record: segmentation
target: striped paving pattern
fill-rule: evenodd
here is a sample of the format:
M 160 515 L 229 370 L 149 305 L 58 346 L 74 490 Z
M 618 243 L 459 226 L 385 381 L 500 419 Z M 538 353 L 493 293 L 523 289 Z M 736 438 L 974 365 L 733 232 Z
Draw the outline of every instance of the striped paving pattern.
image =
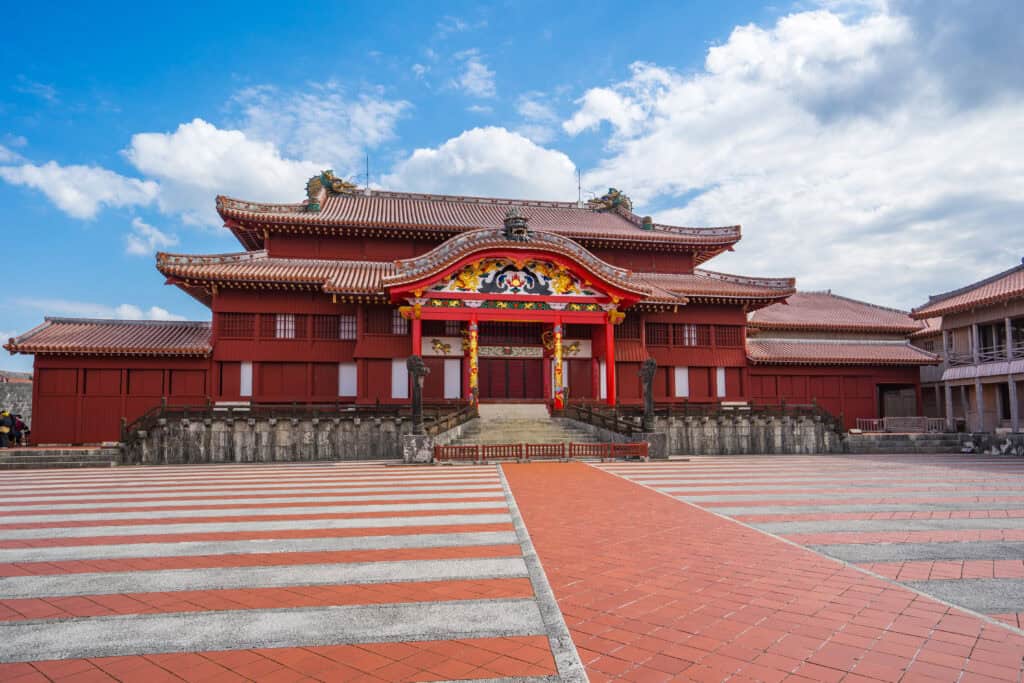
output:
M 1016 627 L 1024 627 L 1024 461 L 1007 457 L 936 455 L 932 456 L 851 456 L 694 457 L 687 461 L 640 464 L 605 464 L 601 468 L 695 505 L 871 571 L 948 602 L 988 615 Z
M 501 473 L 496 467 L 410 468 L 364 463 L 239 465 L 74 471 L 43 471 L 9 474 L 0 485 L 0 680 L 323 680 L 327 681 L 570 680 L 578 659 Z

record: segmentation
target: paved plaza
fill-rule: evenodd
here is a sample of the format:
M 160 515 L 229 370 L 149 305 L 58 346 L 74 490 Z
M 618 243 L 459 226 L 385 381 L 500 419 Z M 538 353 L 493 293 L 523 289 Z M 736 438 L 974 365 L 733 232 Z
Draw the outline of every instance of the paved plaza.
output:
M 8 473 L 0 487 L 0 681 L 299 681 L 583 681 L 1020 681 L 1024 646 L 1017 615 L 1024 612 L 1024 462 L 974 456 L 888 457 L 790 457 L 694 458 L 686 462 L 426 467 L 388 467 L 382 462 L 65 470 Z

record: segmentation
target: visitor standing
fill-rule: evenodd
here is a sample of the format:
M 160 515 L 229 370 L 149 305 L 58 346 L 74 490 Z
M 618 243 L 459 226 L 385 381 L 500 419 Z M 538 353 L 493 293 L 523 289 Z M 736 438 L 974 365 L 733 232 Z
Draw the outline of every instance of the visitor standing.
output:
M 10 440 L 13 424 L 13 420 L 8 411 L 5 410 L 0 413 L 0 448 L 7 448 L 10 444 Z
M 12 422 L 12 434 L 11 441 L 13 446 L 19 446 L 23 445 L 24 433 L 26 429 L 26 426 L 20 414 L 11 414 Z

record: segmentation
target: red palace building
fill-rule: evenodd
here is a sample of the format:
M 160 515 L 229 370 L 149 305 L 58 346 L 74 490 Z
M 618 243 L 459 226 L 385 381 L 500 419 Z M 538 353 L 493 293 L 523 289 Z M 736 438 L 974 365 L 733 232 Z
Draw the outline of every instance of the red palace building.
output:
M 876 417 L 887 409 L 917 413 L 918 366 L 935 362 L 933 355 L 909 345 L 906 336 L 922 326 L 902 313 L 828 295 L 796 294 L 794 279 L 735 276 L 702 269 L 703 264 L 740 241 L 740 227 L 693 228 L 663 225 L 632 213 L 630 199 L 616 190 L 586 203 L 496 199 L 363 190 L 326 172 L 309 180 L 305 202 L 269 205 L 218 196 L 217 210 L 244 250 L 211 256 L 157 253 L 157 269 L 173 284 L 211 309 L 213 322 L 120 321 L 53 318 L 4 345 L 10 352 L 34 354 L 33 433 L 36 443 L 85 443 L 118 440 L 121 418 L 131 421 L 165 399 L 169 404 L 207 406 L 210 402 L 403 404 L 410 396 L 406 357 L 421 354 L 431 371 L 423 385 L 426 400 L 546 401 L 557 407 L 569 399 L 628 404 L 641 402 L 640 363 L 652 356 L 658 364 L 654 388 L 656 402 L 817 402 L 847 418 Z M 889 399 L 893 391 L 913 405 Z

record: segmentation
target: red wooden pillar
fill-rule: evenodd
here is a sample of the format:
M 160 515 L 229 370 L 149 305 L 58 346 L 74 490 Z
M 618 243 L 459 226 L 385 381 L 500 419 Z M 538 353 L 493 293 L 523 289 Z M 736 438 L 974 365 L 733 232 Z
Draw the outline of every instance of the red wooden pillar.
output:
M 614 406 L 616 402 L 615 363 L 614 336 L 614 327 L 610 321 L 605 323 L 606 380 L 606 395 L 607 404 Z
M 411 321 L 412 335 L 412 355 L 422 355 L 422 320 L 418 317 L 413 317 Z

